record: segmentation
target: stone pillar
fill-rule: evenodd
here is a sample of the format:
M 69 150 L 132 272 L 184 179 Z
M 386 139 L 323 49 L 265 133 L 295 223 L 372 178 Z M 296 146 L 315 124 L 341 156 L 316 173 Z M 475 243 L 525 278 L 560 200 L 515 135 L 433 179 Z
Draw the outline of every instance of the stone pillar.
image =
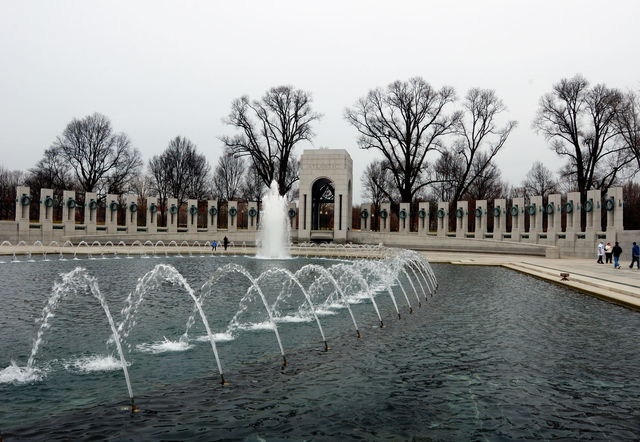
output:
M 17 224 L 18 232 L 18 239 L 23 238 L 27 239 L 29 234 L 30 210 L 31 199 L 30 192 L 30 187 L 26 186 L 16 186 L 16 201 L 15 220 Z
M 197 233 L 198 213 L 198 201 L 195 199 L 187 199 L 187 232 L 190 233 Z
M 537 243 L 538 234 L 543 231 L 543 218 L 544 214 L 543 201 L 543 196 L 534 196 L 530 198 L 530 203 L 527 209 L 529 216 L 529 232 L 534 235 Z
M 429 231 L 429 202 L 419 202 L 418 213 L 418 235 L 426 235 Z
M 228 201 L 228 212 L 227 210 L 228 221 L 227 228 L 228 232 L 237 232 L 237 215 L 238 211 L 237 207 L 238 205 L 237 201 Z
M 88 235 L 94 235 L 96 232 L 97 215 L 98 203 L 97 194 L 94 192 L 86 192 L 85 197 L 84 218 L 85 230 Z
M 207 231 L 213 233 L 217 232 L 217 228 L 218 220 L 217 221 L 218 213 L 218 200 L 208 200 L 207 205 Z
M 371 230 L 372 210 L 372 204 L 361 204 L 360 221 L 360 231 L 366 232 Z
M 379 222 L 379 231 L 386 233 L 390 232 L 390 213 L 391 215 L 390 203 L 380 203 L 380 210 L 378 214 Z
M 581 227 L 580 212 L 579 208 L 580 204 L 580 192 L 571 192 L 567 194 L 567 202 L 565 206 L 566 218 L 566 232 L 569 233 L 581 232 Z
M 139 209 L 138 207 L 137 200 L 138 200 L 137 195 L 127 195 L 125 201 L 126 213 L 125 224 L 127 233 L 137 233 L 137 213 Z
M 437 236 L 446 236 L 448 229 L 448 213 L 449 203 L 440 201 L 438 203 L 438 209 L 436 214 L 437 222 Z
M 501 240 L 506 232 L 506 224 L 507 216 L 506 203 L 506 199 L 494 199 L 494 207 L 492 215 L 494 217 L 494 221 L 493 238 Z
M 334 182 L 335 186 L 334 217 L 334 241 L 337 242 L 343 243 L 347 242 L 352 225 L 352 202 L 350 176 L 344 175 L 336 178 Z
M 487 200 L 476 200 L 476 207 L 474 215 L 475 217 L 475 239 L 484 239 L 487 232 L 487 221 L 488 217 L 487 208 Z
M 43 240 L 51 240 L 53 227 L 52 228 L 53 218 L 53 207 L 54 203 L 53 196 L 53 190 L 49 189 L 41 188 L 40 203 L 39 221 L 41 225 Z
M 75 225 L 76 199 L 76 195 L 75 191 L 71 191 L 65 190 L 63 193 L 63 207 L 62 216 L 64 228 L 64 232 L 65 236 L 70 236 L 75 234 Z
M 598 188 L 597 190 L 591 190 L 587 191 L 587 199 L 583 208 L 586 214 L 586 232 L 593 234 L 602 230 L 601 221 L 601 192 Z
M 398 216 L 399 224 L 399 228 L 398 232 L 405 234 L 410 232 L 410 203 L 400 203 L 399 208 Z
M 179 210 L 178 202 L 176 198 L 167 198 L 167 220 L 166 225 L 167 229 L 167 233 L 173 234 L 177 233 L 178 220 Z
M 117 233 L 118 221 L 118 210 L 119 208 L 118 195 L 112 194 L 108 194 L 106 200 L 105 219 L 106 233 L 113 234 Z
M 520 241 L 520 236 L 524 231 L 524 197 L 512 198 L 512 206 L 509 213 L 511 217 L 512 222 L 511 233 L 511 239 L 516 241 Z
M 158 197 L 147 197 L 146 202 L 147 203 L 146 220 L 147 233 L 157 233 L 157 225 L 159 208 L 158 203 Z
M 609 232 L 619 232 L 623 231 L 623 211 L 624 205 L 622 188 L 620 187 L 609 188 L 605 202 L 605 209 L 607 212 L 607 240 L 609 240 Z
M 561 220 L 561 211 L 562 207 L 560 194 L 553 194 L 548 196 L 548 202 L 545 210 L 547 218 L 547 232 L 553 235 L 555 241 L 555 234 L 562 231 Z
M 456 217 L 456 237 L 465 238 L 468 231 L 468 201 L 458 201 L 456 205 L 456 211 L 455 215 Z
M 300 205 L 298 213 L 298 225 L 299 229 L 298 236 L 299 241 L 309 241 L 311 236 L 311 230 L 312 222 L 311 218 L 312 212 L 312 200 L 311 187 L 310 185 L 307 192 L 303 192 L 302 187 L 300 189 L 300 195 L 299 199 Z
M 248 220 L 247 225 L 248 231 L 256 231 L 258 226 L 258 204 L 254 201 L 250 201 L 248 204 Z
M 291 231 L 297 230 L 296 222 L 297 214 L 298 214 L 296 208 L 297 208 L 296 204 L 292 202 L 293 203 L 289 203 L 288 208 L 287 218 L 288 218 Z M 298 221 L 298 225 L 300 223 L 299 219 Z

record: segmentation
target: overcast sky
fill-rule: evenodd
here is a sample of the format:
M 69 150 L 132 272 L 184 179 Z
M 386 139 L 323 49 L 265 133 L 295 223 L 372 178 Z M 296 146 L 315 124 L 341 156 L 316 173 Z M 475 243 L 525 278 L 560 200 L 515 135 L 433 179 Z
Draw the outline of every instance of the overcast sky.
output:
M 234 132 L 220 121 L 229 112 L 231 100 L 245 94 L 258 99 L 269 87 L 287 84 L 312 92 L 315 110 L 325 115 L 315 127 L 316 137 L 311 147 L 346 148 L 354 159 L 355 202 L 360 200 L 360 177 L 365 166 L 377 154 L 357 150 L 355 130 L 343 120 L 344 109 L 372 88 L 419 75 L 435 86 L 452 85 L 462 97 L 469 87 L 493 88 L 508 107 L 508 118 L 520 122 L 497 160 L 506 180 L 518 185 L 534 160 L 540 160 L 555 171 L 561 165 L 543 138 L 530 129 L 540 96 L 561 78 L 580 73 L 593 83 L 603 82 L 622 89 L 640 89 L 640 60 L 638 56 L 640 3 L 636 1 L 399 1 L 171 1 L 56 1 L 0 0 L 0 165 L 12 169 L 26 169 L 32 166 L 72 118 L 99 112 L 111 118 L 115 130 L 127 133 L 146 160 L 163 150 L 171 137 L 182 135 L 192 139 L 214 164 L 222 150 L 218 136 Z

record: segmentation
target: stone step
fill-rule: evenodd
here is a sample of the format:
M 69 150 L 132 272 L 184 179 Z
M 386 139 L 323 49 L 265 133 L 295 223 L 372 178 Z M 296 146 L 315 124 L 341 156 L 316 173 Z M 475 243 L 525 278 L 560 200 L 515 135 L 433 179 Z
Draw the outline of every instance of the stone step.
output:
M 530 264 L 522 263 L 517 263 L 505 264 L 504 267 L 568 287 L 597 297 L 601 299 L 616 303 L 636 309 L 640 309 L 640 290 L 635 290 L 631 287 L 625 286 L 611 282 L 604 282 L 595 278 L 587 277 L 571 274 L 568 281 L 562 281 L 558 272 Z

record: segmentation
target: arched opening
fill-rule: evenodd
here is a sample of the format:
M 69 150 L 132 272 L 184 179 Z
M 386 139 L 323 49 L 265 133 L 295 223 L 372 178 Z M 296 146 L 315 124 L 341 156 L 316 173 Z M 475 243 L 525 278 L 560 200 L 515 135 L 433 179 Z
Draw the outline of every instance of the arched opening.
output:
M 335 189 L 333 182 L 326 178 L 321 178 L 314 182 L 311 193 L 312 205 L 312 217 L 311 230 L 334 230 L 334 211 Z

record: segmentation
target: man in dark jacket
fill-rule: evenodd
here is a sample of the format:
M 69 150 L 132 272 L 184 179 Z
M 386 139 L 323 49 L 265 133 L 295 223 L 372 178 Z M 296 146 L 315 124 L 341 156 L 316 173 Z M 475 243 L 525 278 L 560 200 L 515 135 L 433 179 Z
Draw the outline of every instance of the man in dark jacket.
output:
M 633 242 L 632 251 L 632 261 L 629 267 L 632 268 L 634 263 L 638 263 L 637 264 L 638 269 L 640 269 L 640 246 L 637 245 L 636 242 Z
M 619 264 L 619 259 L 622 252 L 622 248 L 620 247 L 618 242 L 615 242 L 615 244 L 612 250 L 614 261 L 614 268 L 619 269 L 622 267 Z

